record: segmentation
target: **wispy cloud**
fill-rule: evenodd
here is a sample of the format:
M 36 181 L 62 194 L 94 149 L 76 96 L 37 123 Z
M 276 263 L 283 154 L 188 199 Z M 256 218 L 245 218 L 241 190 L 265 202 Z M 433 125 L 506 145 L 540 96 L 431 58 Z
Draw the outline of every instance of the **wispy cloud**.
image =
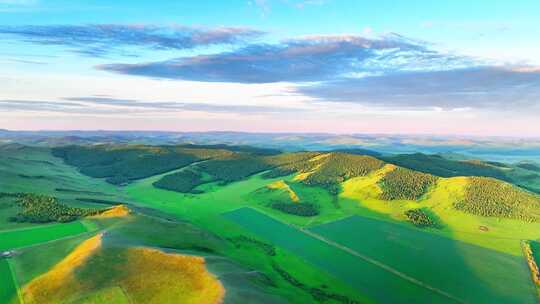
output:
M 213 113 L 248 114 L 264 114 L 291 113 L 305 111 L 304 109 L 294 108 L 277 107 L 250 105 L 224 105 L 205 103 L 161 102 L 154 102 L 131 99 L 124 99 L 102 96 L 86 96 L 84 97 L 67 97 L 60 101 L 13 100 L 0 100 L 0 111 L 19 111 L 42 112 L 72 113 L 85 114 L 106 114 L 131 113 L 185 111 Z
M 297 92 L 325 101 L 350 102 L 374 106 L 412 108 L 426 107 L 439 108 L 448 110 L 463 108 L 492 109 L 500 111 L 526 111 L 532 108 L 540 109 L 540 70 L 521 68 L 495 67 L 484 66 L 480 67 L 439 71 L 422 71 L 401 73 L 354 79 L 345 79 L 314 85 L 296 87 Z
M 0 26 L 0 36 L 5 39 L 19 38 L 26 42 L 44 45 L 55 45 L 64 46 L 80 54 L 94 56 L 102 56 L 113 52 L 122 53 L 122 48 L 140 47 L 158 50 L 181 50 L 214 45 L 239 43 L 264 35 L 262 31 L 245 28 L 235 27 L 202 28 L 182 26 L 172 26 L 168 27 L 149 25 L 92 24 L 90 25 L 40 25 L 12 26 Z
M 330 80 L 342 77 L 355 76 L 359 73 L 376 73 L 407 70 L 438 69 L 446 69 L 464 65 L 465 58 L 436 52 L 429 49 L 425 43 L 409 39 L 396 34 L 389 34 L 377 39 L 370 39 L 353 35 L 313 36 L 283 41 L 279 44 L 252 44 L 234 51 L 215 54 L 184 57 L 166 61 L 132 64 L 110 64 L 99 66 L 100 69 L 119 73 L 161 78 L 216 82 L 261 83 L 282 82 L 305 82 Z
M 154 102 L 131 99 L 121 99 L 109 97 L 97 96 L 90 96 L 86 97 L 67 97 L 63 99 L 67 101 L 82 102 L 97 105 L 102 105 L 131 108 L 137 108 L 151 110 L 174 110 L 193 111 L 217 113 L 227 113 L 254 114 L 273 113 L 292 112 L 303 111 L 302 109 L 278 107 L 274 107 L 251 105 L 223 105 L 203 103 L 163 102 Z

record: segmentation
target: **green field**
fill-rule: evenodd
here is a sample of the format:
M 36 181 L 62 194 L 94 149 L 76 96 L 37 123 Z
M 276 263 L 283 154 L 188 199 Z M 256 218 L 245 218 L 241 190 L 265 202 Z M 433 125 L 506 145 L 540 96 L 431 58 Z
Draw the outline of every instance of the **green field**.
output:
M 8 259 L 0 259 L 0 303 L 12 303 L 14 304 L 19 302 L 17 295 L 17 288 L 13 278 Z
M 81 221 L 71 222 L 72 223 L 61 224 L 43 225 L 35 227 L 6 231 L 0 233 L 0 250 L 14 249 L 33 245 L 46 242 L 87 232 L 87 227 L 80 222 Z
M 522 258 L 439 236 L 416 229 L 409 229 L 404 226 L 357 216 L 354 216 L 343 220 L 311 228 L 311 231 L 364 255 L 380 261 L 397 270 L 449 293 L 469 303 L 536 303 L 535 292 L 530 283 L 529 271 Z M 354 233 L 343 233 L 348 231 L 354 231 Z
M 242 208 L 223 215 L 227 218 L 255 234 L 297 255 L 339 279 L 379 303 L 456 303 L 456 301 L 404 279 L 387 270 L 314 237 L 291 226 L 278 221 L 250 208 Z

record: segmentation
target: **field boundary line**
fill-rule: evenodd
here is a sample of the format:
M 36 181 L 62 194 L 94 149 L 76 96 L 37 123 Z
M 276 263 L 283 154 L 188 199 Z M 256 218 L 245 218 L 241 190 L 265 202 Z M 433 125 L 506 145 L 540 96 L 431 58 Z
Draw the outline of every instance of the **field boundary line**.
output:
M 11 263 L 10 259 L 7 259 L 7 263 L 8 267 L 10 270 L 13 282 L 15 286 L 18 298 L 20 304 L 24 304 L 24 302 L 22 294 L 17 277 L 12 264 Z
M 46 227 L 56 226 L 64 224 L 65 223 L 55 223 L 53 224 L 39 224 L 36 226 L 32 226 L 17 228 L 2 230 L 0 230 L 0 235 L 4 233 L 13 232 L 23 231 L 37 229 L 42 229 Z
M 530 242 L 531 240 L 522 239 L 520 242 L 520 246 L 522 251 L 522 258 L 523 264 L 527 271 L 530 279 L 528 280 L 530 284 L 531 290 L 532 294 L 533 293 L 537 303 L 540 303 L 540 299 L 537 291 L 538 287 L 538 286 L 534 280 L 534 275 L 533 270 L 530 265 L 528 260 L 529 258 L 526 248 L 527 242 Z M 534 253 L 533 251 L 531 258 L 535 259 L 534 258 Z
M 298 230 L 329 245 L 337 248 L 381 268 L 384 270 L 412 283 L 432 291 L 459 303 L 466 303 L 466 302 L 444 291 L 414 278 L 391 267 L 383 263 L 364 255 L 359 253 L 352 249 L 325 238 L 317 234 L 306 229 L 300 228 L 295 228 Z M 293 227 L 295 226 L 289 225 Z
M 78 234 L 64 237 L 47 241 L 43 242 L 36 243 L 25 246 L 12 248 L 6 249 L 9 250 L 19 251 L 22 250 L 26 250 L 30 248 L 38 246 L 55 242 L 74 238 L 86 235 L 94 234 L 97 231 L 87 231 Z

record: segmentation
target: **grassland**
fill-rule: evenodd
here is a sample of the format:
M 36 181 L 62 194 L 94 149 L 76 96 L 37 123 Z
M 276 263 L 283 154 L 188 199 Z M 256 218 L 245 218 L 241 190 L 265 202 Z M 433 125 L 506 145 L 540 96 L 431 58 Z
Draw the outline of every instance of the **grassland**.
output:
M 540 235 L 540 225 L 519 220 L 496 217 L 483 217 L 458 210 L 454 207 L 454 203 L 463 201 L 465 193 L 470 181 L 470 177 L 439 178 L 436 184 L 419 200 L 403 200 L 385 201 L 380 198 L 382 190 L 378 183 L 381 178 L 385 175 L 387 170 L 393 170 L 388 166 L 367 176 L 351 179 L 343 183 L 340 197 L 342 205 L 351 204 L 359 207 L 351 212 L 376 219 L 389 221 L 406 222 L 405 212 L 410 209 L 421 208 L 428 211 L 429 216 L 437 223 L 440 229 L 428 229 L 429 232 L 457 240 L 517 256 L 522 256 L 520 240 L 525 239 L 538 239 Z
M 62 281 L 82 291 L 64 296 L 55 288 L 49 289 L 59 300 L 95 302 L 105 298 L 121 303 L 128 298 L 137 302 L 167 301 L 172 298 L 160 286 L 178 293 L 174 297 L 186 296 L 192 285 L 186 284 L 176 291 L 159 278 L 160 285 L 143 292 L 137 270 L 153 277 L 152 269 L 162 270 L 168 280 L 185 280 L 154 260 L 168 260 L 161 254 L 177 256 L 204 256 L 204 267 L 219 277 L 225 292 L 225 301 L 279 302 L 285 299 L 298 303 L 325 301 L 336 303 L 404 302 L 427 303 L 485 302 L 528 303 L 531 298 L 527 283 L 528 276 L 520 247 L 520 239 L 539 239 L 540 224 L 496 216 L 481 216 L 455 208 L 455 202 L 463 201 L 472 180 L 468 177 L 430 179 L 420 192 L 411 192 L 404 196 L 384 197 L 384 181 L 397 167 L 369 157 L 345 155 L 341 153 L 307 153 L 277 154 L 273 152 L 244 150 L 215 151 L 217 147 L 209 147 L 214 156 L 201 156 L 201 147 L 136 147 L 134 152 L 105 148 L 109 177 L 115 177 L 116 166 L 109 160 L 131 154 L 122 166 L 134 164 L 140 155 L 152 154 L 142 160 L 170 154 L 183 153 L 191 161 L 170 166 L 158 160 L 148 162 L 159 166 L 129 173 L 127 187 L 115 187 L 101 179 L 84 176 L 51 155 L 48 149 L 13 146 L 0 157 L 0 186 L 4 183 L 8 192 L 38 192 L 56 196 L 62 203 L 72 207 L 96 207 L 92 202 L 127 202 L 135 212 L 126 212 L 125 208 L 114 208 L 100 216 L 84 220 L 82 225 L 88 230 L 107 229 L 98 249 L 76 267 L 75 275 L 65 272 Z M 37 231 L 34 236 L 26 236 L 28 244 L 42 243 L 32 247 L 22 247 L 12 261 L 20 286 L 32 286 L 40 276 L 47 275 L 72 254 L 90 234 L 51 235 L 51 239 L 62 238 L 52 243 L 43 243 Z M 155 188 L 156 182 L 185 170 L 200 173 L 200 179 L 188 182 L 190 194 Z M 419 230 L 406 221 L 409 210 L 424 212 L 438 227 Z M 318 211 L 318 216 L 299 216 L 271 207 L 275 203 L 296 206 L 312 205 Z M 0 197 L 0 221 L 15 211 L 9 197 Z M 122 278 L 106 272 L 112 265 L 119 265 Z M 85 168 L 84 157 L 90 150 L 78 156 L 78 166 Z M 101 166 L 99 153 L 92 161 L 93 170 Z M 13 233 L 11 224 L 0 222 L 0 228 Z M 232 172 L 247 160 L 252 164 L 237 172 Z M 397 186 L 415 187 L 397 180 Z M 488 164 L 488 168 L 500 170 L 501 166 Z M 118 171 L 126 177 L 127 167 Z M 195 258 L 184 261 L 197 264 Z M 442 258 L 449 262 L 439 266 Z M 352 221 L 350 215 L 361 216 Z M 196 273 L 205 273 L 200 266 Z M 147 252 L 149 246 L 157 252 Z
M 79 221 L 69 223 L 45 225 L 34 227 L 0 232 L 0 250 L 14 249 L 29 246 L 62 238 L 73 236 L 87 232 L 87 227 Z
M 153 177 L 135 182 L 125 188 L 126 193 L 138 202 L 138 206 L 144 206 L 158 209 L 177 218 L 188 220 L 197 226 L 202 227 L 223 238 L 236 238 L 242 236 L 254 237 L 253 232 L 223 218 L 221 214 L 250 204 L 246 199 L 253 191 L 284 178 L 266 179 L 256 175 L 246 180 L 225 185 L 205 184 L 201 189 L 205 192 L 197 195 L 186 194 L 154 188 L 151 184 L 157 179 Z M 307 285 L 319 288 L 323 286 L 337 293 L 345 295 L 353 299 L 361 299 L 365 302 L 367 298 L 346 284 L 327 275 L 321 275 L 321 270 L 291 253 L 278 250 L 275 256 L 268 255 L 266 251 L 256 246 L 245 245 L 226 249 L 223 254 L 241 264 L 264 273 L 271 280 L 262 285 L 265 290 L 270 289 L 272 293 L 291 300 L 295 303 L 308 303 L 313 301 L 313 296 L 308 292 L 299 290 L 286 281 L 270 265 L 275 262 L 290 270 L 291 274 Z M 310 196 L 331 197 L 324 189 L 302 185 L 302 187 L 310 191 Z M 291 175 L 285 179 L 292 179 Z

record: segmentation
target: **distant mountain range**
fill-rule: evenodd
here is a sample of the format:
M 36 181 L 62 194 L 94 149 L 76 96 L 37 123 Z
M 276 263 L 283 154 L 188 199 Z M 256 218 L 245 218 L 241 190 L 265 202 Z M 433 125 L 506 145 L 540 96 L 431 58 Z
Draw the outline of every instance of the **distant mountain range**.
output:
M 350 150 L 361 149 L 362 153 L 372 155 L 414 153 L 418 152 L 430 154 L 453 154 L 455 158 L 470 159 L 481 158 L 485 160 L 515 162 L 526 160 L 540 161 L 540 138 L 479 137 L 461 136 L 417 135 L 359 134 L 293 133 L 257 133 L 220 131 L 204 132 L 137 131 L 81 131 L 77 130 L 65 131 L 18 131 L 0 130 L 0 142 L 14 142 L 34 145 L 53 146 L 73 144 L 116 143 L 134 143 L 155 145 L 170 144 L 213 144 L 246 145 L 290 151 L 311 151 Z

